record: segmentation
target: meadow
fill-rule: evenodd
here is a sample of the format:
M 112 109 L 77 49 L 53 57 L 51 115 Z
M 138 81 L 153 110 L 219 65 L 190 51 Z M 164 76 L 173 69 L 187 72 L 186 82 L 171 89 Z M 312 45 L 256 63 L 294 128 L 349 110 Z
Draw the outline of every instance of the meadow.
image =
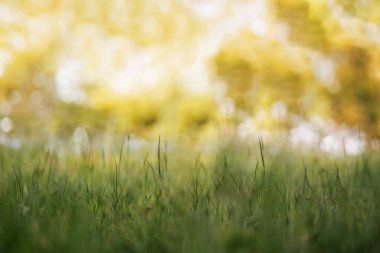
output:
M 110 252 L 285 253 L 380 253 L 380 1 L 318 0 L 164 0 L 158 1 L 124 0 L 0 0 L 0 253 L 53 252 Z M 120 135 L 127 128 L 129 135 Z
M 179 145 L 172 147 L 162 139 L 151 148 L 135 151 L 129 149 L 128 138 L 115 144 L 115 150 L 107 152 L 93 146 L 84 147 L 80 153 L 49 151 L 41 145 L 25 145 L 18 149 L 0 146 L 0 252 L 208 252 L 293 252 L 343 252 L 380 252 L 380 160 L 378 150 L 371 150 L 356 156 L 334 156 L 316 151 L 304 152 L 286 145 L 273 147 L 260 141 L 253 146 L 236 141 L 221 143 L 217 149 L 200 151 L 193 148 Z

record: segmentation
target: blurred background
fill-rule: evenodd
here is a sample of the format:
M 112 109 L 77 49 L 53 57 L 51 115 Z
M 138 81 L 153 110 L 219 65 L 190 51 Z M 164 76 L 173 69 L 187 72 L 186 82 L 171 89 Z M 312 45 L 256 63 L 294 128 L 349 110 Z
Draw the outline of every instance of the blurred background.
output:
M 317 147 L 326 152 L 345 152 L 355 154 L 364 149 L 368 141 L 380 137 L 380 2 L 369 0 L 162 0 L 158 1 L 138 0 L 2 0 L 0 4 L 0 144 L 19 147 L 24 140 L 37 139 L 55 140 L 68 139 L 78 143 L 93 136 L 120 133 L 126 130 L 137 140 L 153 140 L 159 135 L 169 139 L 194 142 L 215 140 L 229 134 L 245 140 L 272 139 L 284 134 L 289 142 L 302 147 Z

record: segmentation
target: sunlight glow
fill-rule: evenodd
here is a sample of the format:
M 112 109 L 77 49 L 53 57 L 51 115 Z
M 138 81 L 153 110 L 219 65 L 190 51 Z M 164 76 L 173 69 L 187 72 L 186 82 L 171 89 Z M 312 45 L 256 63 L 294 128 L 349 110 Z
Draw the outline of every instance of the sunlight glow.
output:
M 81 71 L 81 64 L 78 60 L 72 59 L 73 60 L 68 60 L 62 64 L 62 65 L 58 70 L 55 77 L 55 80 L 57 84 L 57 91 L 58 95 L 63 101 L 80 103 L 84 101 L 86 95 L 80 90 L 80 86 L 82 81 L 81 76 L 82 76 Z
M 221 12 L 226 5 L 227 0 L 210 0 L 206 1 L 198 0 L 180 0 L 198 16 L 205 19 L 209 19 L 216 18 Z
M 116 131 L 128 125 L 139 138 L 148 138 L 164 131 L 175 136 L 185 128 L 198 134 L 195 138 L 212 137 L 222 122 L 230 125 L 242 139 L 246 139 L 286 133 L 288 141 L 296 146 L 318 149 L 324 152 L 358 154 L 369 144 L 358 137 L 356 128 L 363 125 L 364 131 L 370 137 L 380 137 L 380 112 L 374 108 L 379 107 L 380 63 L 380 30 L 377 13 L 380 5 L 361 2 L 347 4 L 341 0 L 290 0 L 286 1 L 270 0 L 164 0 L 156 2 L 111 0 L 107 1 L 83 1 L 68 0 L 61 2 L 35 0 L 0 3 L 0 129 L 2 134 L 19 131 L 18 119 L 32 114 L 29 128 L 37 127 L 38 122 L 51 122 L 52 132 L 68 132 L 63 136 L 80 135 L 82 130 L 93 125 L 100 131 Z M 68 110 L 75 115 L 66 130 L 60 117 Z
M 301 145 L 304 147 L 311 147 L 316 146 L 319 140 L 319 135 L 311 124 L 306 122 L 303 122 L 298 125 L 290 130 L 290 141 L 295 145 Z
M 324 85 L 332 89 L 335 84 L 336 86 L 335 69 L 335 65 L 333 60 L 327 57 L 314 57 L 314 59 L 312 59 L 312 63 L 313 71 L 314 75 L 318 81 L 319 81 Z
M 271 112 L 273 117 L 277 120 L 284 120 L 286 118 L 287 112 L 287 107 L 285 103 L 281 101 L 278 101 L 272 104 Z
M 0 120 L 0 128 L 3 132 L 7 133 L 11 131 L 13 128 L 13 122 L 9 117 L 5 117 Z

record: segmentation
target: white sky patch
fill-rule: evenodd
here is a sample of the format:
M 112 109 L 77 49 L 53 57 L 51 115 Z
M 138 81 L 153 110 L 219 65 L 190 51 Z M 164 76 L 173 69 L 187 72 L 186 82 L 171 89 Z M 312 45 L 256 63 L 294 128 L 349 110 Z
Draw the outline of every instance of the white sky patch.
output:
M 50 45 L 54 33 L 55 27 L 53 24 L 55 23 L 57 19 L 47 14 L 41 14 L 41 15 L 29 17 L 25 18 L 24 22 L 26 26 L 27 31 L 27 35 L 25 37 L 25 43 L 28 48 L 36 48 L 48 46 Z
M 26 40 L 24 36 L 22 34 L 14 32 L 15 33 L 12 33 L 7 36 L 9 41 L 10 41 L 11 45 L 17 50 L 22 50 L 26 48 Z
M 196 62 L 198 63 L 194 63 L 187 68 L 182 73 L 183 84 L 191 91 L 194 93 L 204 93 L 208 90 L 209 86 L 209 79 L 208 72 L 207 68 L 204 63 L 200 62 Z
M 67 102 L 71 102 L 80 103 L 84 101 L 85 97 L 85 92 L 81 91 L 80 87 L 82 83 L 81 73 L 82 69 L 81 63 L 78 60 L 73 59 L 67 60 L 62 63 L 58 68 L 58 70 L 55 76 L 56 86 L 58 95 L 63 101 Z
M 220 15 L 222 11 L 226 4 L 226 0 L 205 0 L 207 1 L 201 0 L 182 0 L 181 2 L 187 7 L 191 9 L 196 15 L 202 18 L 209 19 L 215 18 L 216 17 Z
M 132 151 L 139 151 L 143 149 L 147 149 L 149 147 L 149 143 L 145 140 L 141 138 L 139 138 L 135 136 L 131 136 L 128 143 L 129 146 Z
M 337 85 L 336 78 L 335 73 L 336 75 L 336 68 L 335 64 L 333 60 L 327 57 L 312 57 L 312 66 L 314 77 L 324 85 L 331 88 L 336 85 Z
M 220 47 L 222 41 L 223 35 L 221 27 L 216 27 L 215 30 L 210 31 L 210 33 L 207 33 L 195 40 L 194 46 L 190 45 L 185 49 L 184 55 L 174 56 L 172 62 L 180 76 L 183 85 L 187 87 L 191 91 L 195 93 L 205 93 L 209 91 L 210 85 L 210 78 L 209 67 L 208 62 L 211 57 L 217 53 Z
M 365 151 L 366 144 L 365 146 L 365 141 L 361 139 L 356 136 L 349 136 L 351 137 L 347 137 L 344 141 L 345 149 L 347 153 L 348 154 L 353 155 L 357 155 Z
M 247 117 L 243 122 L 238 125 L 238 129 L 237 129 L 239 137 L 243 139 L 245 139 L 249 137 L 256 131 L 254 121 L 254 119 L 250 117 Z
M 161 60 L 159 65 L 157 61 L 158 56 L 156 51 L 151 48 L 146 49 L 140 49 L 130 54 L 127 61 L 125 66 L 121 66 L 121 68 L 114 70 L 109 69 L 110 75 L 108 75 L 109 80 L 107 81 L 116 92 L 123 94 L 132 93 L 143 89 L 144 88 L 151 88 L 157 85 L 164 79 L 163 76 L 164 72 L 160 65 L 163 65 Z
M 159 71 L 152 67 L 150 68 L 146 68 L 142 73 L 142 77 L 141 79 L 143 83 L 149 86 L 153 86 L 153 85 L 158 83 L 160 76 Z
M 9 24 L 10 23 L 14 22 L 14 10 L 10 9 L 7 5 L 3 4 L 0 4 L 0 22 L 7 23 Z
M 88 145 L 89 139 L 89 137 L 86 130 L 84 128 L 78 127 L 74 130 L 72 138 L 74 146 L 74 151 L 76 154 L 80 154 L 84 145 Z
M 262 36 L 266 35 L 269 29 L 268 21 L 266 19 L 268 15 L 267 12 L 267 6 L 264 0 L 257 0 L 247 7 L 248 11 L 248 15 L 251 16 L 252 21 L 250 24 L 250 30 L 255 34 L 258 36 Z
M 318 133 L 314 128 L 312 124 L 305 122 L 303 122 L 298 125 L 290 130 L 290 135 L 289 137 L 291 142 L 295 145 L 305 145 L 308 147 L 312 147 L 316 146 L 319 141 L 319 137 L 320 138 Z
M 22 12 L 14 8 L 11 8 L 5 4 L 0 4 L 0 23 L 4 23 L 9 24 L 15 23 L 21 20 L 22 18 Z
M 256 1 L 245 3 L 237 3 L 235 4 L 232 12 L 225 18 L 219 22 L 220 27 L 221 26 L 223 34 L 223 39 L 228 38 L 229 34 L 239 33 L 242 30 L 248 30 L 257 35 L 262 36 L 266 35 L 269 28 L 269 23 L 268 19 L 267 6 L 264 0 L 257 0 Z
M 128 70 L 119 70 L 110 75 L 109 80 L 111 87 L 115 92 L 119 94 L 123 94 L 132 93 L 134 90 L 132 85 L 130 84 L 132 83 L 128 83 Z
M 328 135 L 323 138 L 322 139 L 320 145 L 321 150 L 327 153 L 334 154 L 342 153 L 343 151 L 343 144 L 342 140 L 335 135 L 333 134 L 329 134 L 331 135 Z
M 7 133 L 11 131 L 13 128 L 13 122 L 9 117 L 5 117 L 0 120 L 0 128 L 3 132 Z
M 268 30 L 268 23 L 263 20 L 258 20 L 253 22 L 252 22 L 250 26 L 251 31 L 255 34 L 259 36 L 265 36 Z
M 285 103 L 281 101 L 278 101 L 272 104 L 271 112 L 273 117 L 278 120 L 284 120 L 287 115 L 287 107 Z

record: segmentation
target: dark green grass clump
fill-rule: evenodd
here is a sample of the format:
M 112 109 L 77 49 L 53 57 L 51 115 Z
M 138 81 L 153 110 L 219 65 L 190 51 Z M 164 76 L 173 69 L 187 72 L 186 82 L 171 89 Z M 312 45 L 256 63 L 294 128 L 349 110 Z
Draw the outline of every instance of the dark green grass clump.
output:
M 0 252 L 176 252 L 317 252 L 347 253 L 352 252 L 380 252 L 380 160 L 375 153 L 368 153 L 355 157 L 332 158 L 321 154 L 302 155 L 286 149 L 268 155 L 261 141 L 257 149 L 234 144 L 223 147 L 216 153 L 202 154 L 179 149 L 168 151 L 160 147 L 156 151 L 135 153 L 125 152 L 108 157 L 103 153 L 92 150 L 78 155 L 39 151 L 32 148 L 16 151 L 0 147 Z

